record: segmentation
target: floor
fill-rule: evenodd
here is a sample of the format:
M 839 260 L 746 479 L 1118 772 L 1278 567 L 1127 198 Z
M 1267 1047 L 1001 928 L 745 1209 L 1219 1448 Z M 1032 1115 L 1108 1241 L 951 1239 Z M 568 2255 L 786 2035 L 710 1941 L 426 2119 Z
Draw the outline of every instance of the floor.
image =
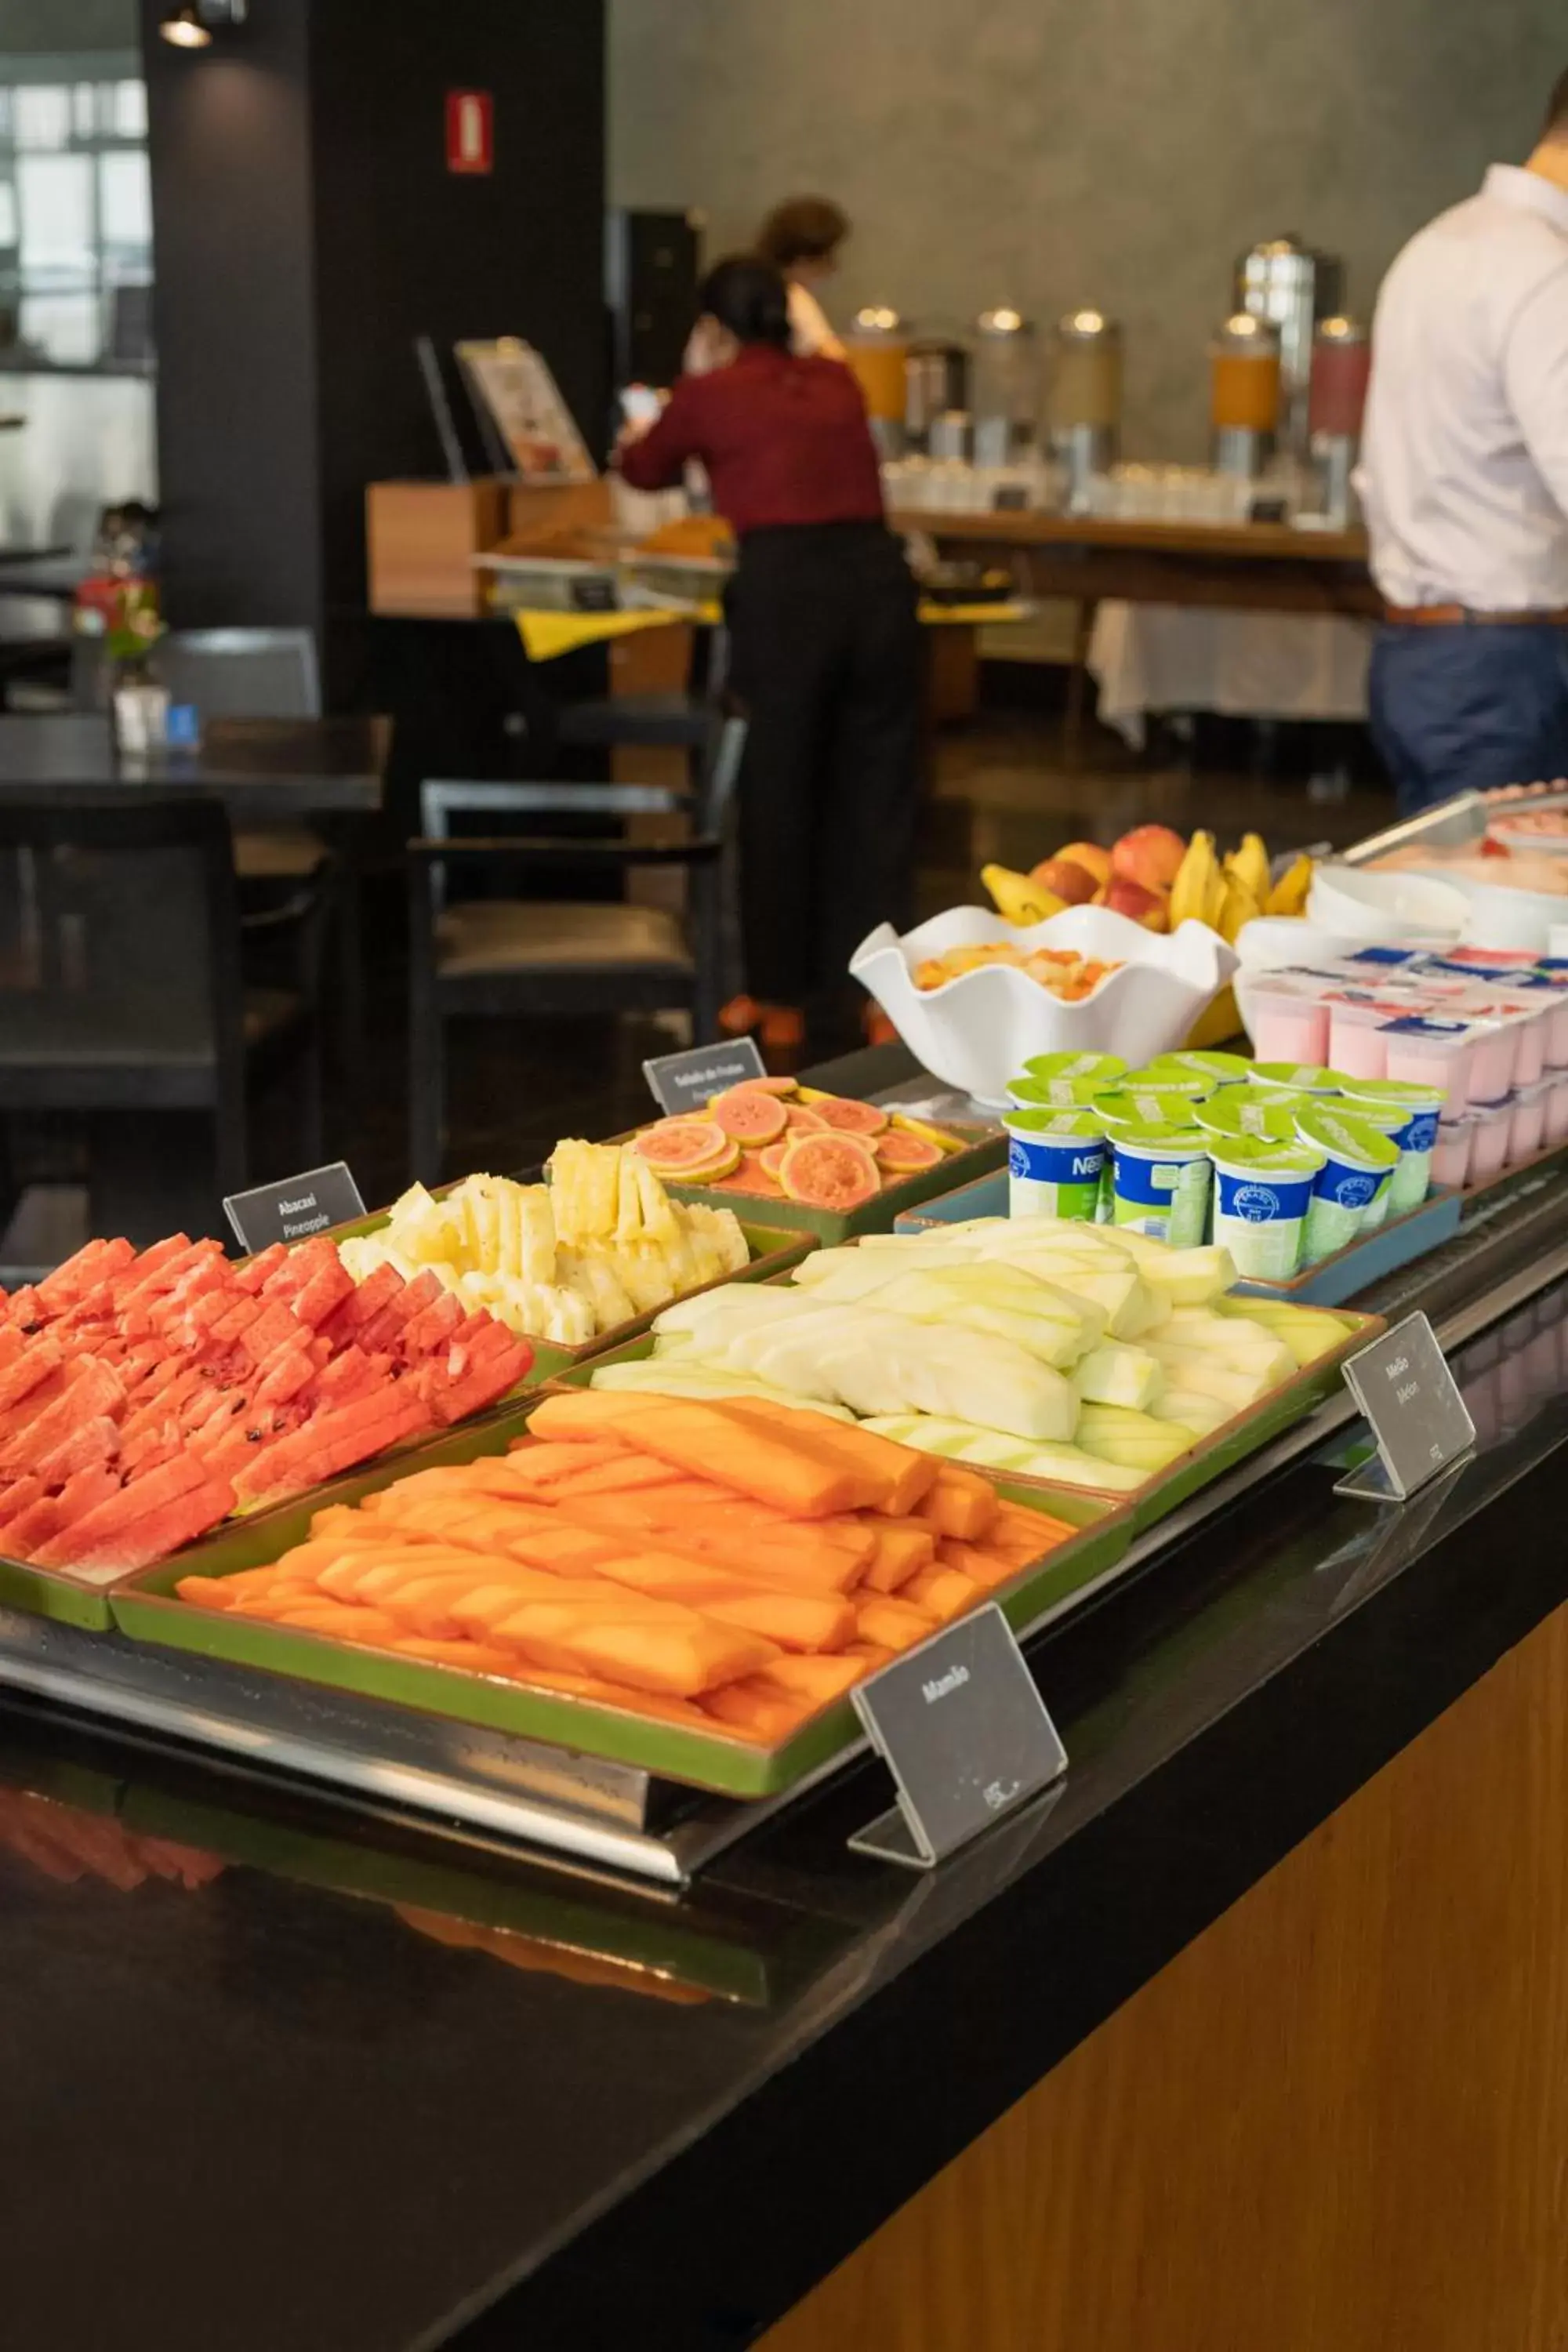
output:
M 1016 688 L 990 676 L 981 715 L 940 738 L 923 825 L 919 896 L 922 916 L 981 897 L 977 871 L 991 860 L 1026 869 L 1074 837 L 1109 842 L 1137 823 L 1163 822 L 1182 832 L 1206 825 L 1226 847 L 1253 828 L 1275 849 L 1326 843 L 1342 846 L 1392 821 L 1392 796 L 1375 782 L 1369 753 L 1353 739 L 1314 740 L 1314 730 L 1263 740 L 1234 723 L 1204 722 L 1191 740 L 1165 738 L 1137 756 L 1109 733 L 1091 727 L 1079 764 L 1066 761 L 1058 713 L 1004 697 Z M 684 1041 L 660 1024 L 602 1019 L 527 1027 L 477 1022 L 452 1034 L 447 1173 L 536 1168 L 563 1136 L 605 1136 L 630 1124 L 649 1108 L 641 1061 Z M 407 1182 L 401 883 L 367 909 L 368 997 L 365 1045 L 357 1066 L 338 1072 L 328 1092 L 328 1156 L 347 1158 L 368 1204 L 389 1202 Z M 24 1223 L 0 1244 L 0 1278 L 57 1259 L 87 1223 L 68 1136 L 57 1132 L 24 1139 L 23 1167 L 52 1181 L 27 1194 Z M 203 1154 L 200 1136 L 172 1138 L 162 1158 L 168 1188 L 148 1200 L 132 1238 L 146 1242 L 169 1230 L 174 1192 L 184 1191 L 184 1221 L 200 1223 L 206 1193 L 195 1179 Z M 300 1166 L 287 1101 L 264 1106 L 251 1135 L 254 1181 Z M 224 1230 L 216 1200 L 205 1212 L 209 1231 Z

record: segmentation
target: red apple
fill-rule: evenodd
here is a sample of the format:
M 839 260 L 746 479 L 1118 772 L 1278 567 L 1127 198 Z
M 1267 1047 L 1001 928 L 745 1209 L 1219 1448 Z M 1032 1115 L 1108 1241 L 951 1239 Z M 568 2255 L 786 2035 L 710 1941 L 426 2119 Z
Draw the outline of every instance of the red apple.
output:
M 1147 889 L 1136 882 L 1118 877 L 1110 886 L 1104 901 L 1109 908 L 1154 931 L 1164 931 L 1168 926 L 1167 902 L 1163 894 Z
M 1057 856 L 1035 866 L 1030 878 L 1037 884 L 1070 905 L 1087 903 L 1093 896 L 1097 887 L 1096 877 L 1082 866 L 1062 856 Z
M 1170 890 L 1186 852 L 1186 843 L 1170 828 L 1157 824 L 1147 824 L 1130 831 L 1116 841 L 1110 856 L 1114 876 L 1149 890 Z
M 1112 864 L 1110 851 L 1097 844 L 1079 841 L 1065 845 L 1055 854 L 1058 858 L 1068 860 L 1081 866 L 1092 876 L 1097 885 L 1104 887 L 1112 878 Z

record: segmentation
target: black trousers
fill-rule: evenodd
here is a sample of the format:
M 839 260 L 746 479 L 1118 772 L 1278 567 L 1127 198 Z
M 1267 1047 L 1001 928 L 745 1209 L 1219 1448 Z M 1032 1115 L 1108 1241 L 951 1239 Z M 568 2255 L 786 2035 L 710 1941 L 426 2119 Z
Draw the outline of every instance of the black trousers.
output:
M 882 525 L 866 521 L 752 530 L 743 539 L 730 597 L 732 687 L 750 719 L 741 785 L 741 898 L 747 987 L 759 1000 L 824 1008 L 854 992 L 845 974 L 848 959 L 868 931 L 885 919 L 903 929 L 911 912 L 920 731 L 920 646 L 915 589 L 899 543 Z

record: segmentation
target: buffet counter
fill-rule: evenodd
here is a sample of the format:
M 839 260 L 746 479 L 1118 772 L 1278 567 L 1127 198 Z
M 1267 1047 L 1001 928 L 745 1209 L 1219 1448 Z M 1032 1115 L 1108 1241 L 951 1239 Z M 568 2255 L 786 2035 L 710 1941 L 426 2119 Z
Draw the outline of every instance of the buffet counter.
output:
M 1027 1649 L 1071 1759 L 1066 1782 L 928 1876 L 870 1864 L 845 1845 L 886 1801 L 883 1768 L 864 1757 L 724 1848 L 682 1895 L 522 1858 L 476 1830 L 447 1836 L 368 1788 L 350 1809 L 244 1763 L 98 1727 L 13 1694 L 0 1710 L 0 2013 L 5 2019 L 5 2305 L 12 2341 L 154 2352 L 370 2352 L 527 2343 L 536 2352 L 895 2347 L 901 2352 L 1203 2352 L 1545 2343 L 1557 2305 L 1567 2138 L 1555 2082 L 1568 1912 L 1568 1206 L 1552 1165 L 1503 1188 L 1485 1217 L 1358 1304 L 1431 1313 L 1478 1426 L 1476 1454 L 1398 1510 L 1334 1495 L 1355 1428 L 1338 1406 L 1190 1502 L 1138 1544 L 1131 1574 Z M 834 1066 L 827 1085 L 869 1094 L 908 1074 L 890 1052 Z

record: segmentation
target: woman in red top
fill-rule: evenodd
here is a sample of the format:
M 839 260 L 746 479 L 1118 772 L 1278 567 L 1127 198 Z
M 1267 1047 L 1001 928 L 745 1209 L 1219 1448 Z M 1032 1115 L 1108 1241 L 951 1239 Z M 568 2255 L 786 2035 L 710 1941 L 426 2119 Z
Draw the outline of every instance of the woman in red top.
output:
M 822 1023 L 852 997 L 845 969 L 858 943 L 880 920 L 905 925 L 911 899 L 919 749 L 919 643 L 914 587 L 899 542 L 885 526 L 878 462 L 857 381 L 839 361 L 791 354 L 787 287 L 773 265 L 746 256 L 719 263 L 701 288 L 706 346 L 724 362 L 679 383 L 657 423 L 622 436 L 620 467 L 631 486 L 648 491 L 678 484 L 688 459 L 702 461 L 716 508 L 735 532 L 739 556 L 730 600 L 732 684 L 750 721 L 741 792 L 742 911 L 748 988 L 762 1008 L 763 1044 L 784 1048 L 802 1036 L 801 1009 Z

